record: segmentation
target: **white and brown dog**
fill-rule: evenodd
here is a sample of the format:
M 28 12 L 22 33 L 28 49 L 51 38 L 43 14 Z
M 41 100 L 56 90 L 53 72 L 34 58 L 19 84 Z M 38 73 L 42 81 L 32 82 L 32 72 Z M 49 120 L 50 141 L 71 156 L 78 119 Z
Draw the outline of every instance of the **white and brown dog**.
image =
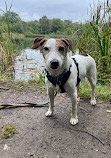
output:
M 72 105 L 72 109 L 70 123 L 75 126 L 78 122 L 77 111 L 77 87 L 79 87 L 79 81 L 83 78 L 87 77 L 91 85 L 92 89 L 91 101 L 91 105 L 95 105 L 96 103 L 95 95 L 96 77 L 96 65 L 94 59 L 89 55 L 76 55 L 71 58 L 69 56 L 67 52 L 68 46 L 69 48 L 69 49 L 73 51 L 72 46 L 72 41 L 68 39 L 57 39 L 49 38 L 51 39 L 43 38 L 36 38 L 32 47 L 32 49 L 36 49 L 41 46 L 41 51 L 43 55 L 46 66 L 46 70 L 47 74 L 45 80 L 47 87 L 48 94 L 50 99 L 50 103 L 49 108 L 45 115 L 46 116 L 52 116 L 54 111 L 54 91 L 57 84 L 60 88 L 62 92 L 66 92 L 69 96 L 71 99 Z

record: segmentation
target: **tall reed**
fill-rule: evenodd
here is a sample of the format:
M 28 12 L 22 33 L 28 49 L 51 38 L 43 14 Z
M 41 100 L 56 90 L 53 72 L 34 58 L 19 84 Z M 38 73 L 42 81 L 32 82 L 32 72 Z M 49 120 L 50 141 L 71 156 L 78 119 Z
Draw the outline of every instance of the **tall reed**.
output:
M 93 10 L 91 14 L 91 19 L 89 23 L 88 22 L 84 24 L 81 25 L 82 35 L 78 37 L 77 47 L 79 47 L 80 51 L 89 53 L 95 60 L 97 64 L 98 76 L 99 76 L 98 80 L 100 80 L 104 82 L 108 82 L 107 81 L 111 83 L 111 14 L 110 16 L 111 10 L 111 4 L 109 4 L 109 0 L 107 0 L 106 4 L 105 2 L 97 5 L 97 9 L 90 8 Z
M 110 37 L 111 29 L 111 18 L 110 14 L 111 10 L 111 4 L 109 4 L 109 0 L 107 0 L 107 2 L 103 4 L 99 4 L 97 7 L 97 11 L 93 15 L 93 19 L 90 23 L 92 30 L 92 36 L 94 40 L 96 45 L 96 49 L 95 49 L 98 56 L 96 56 L 96 60 L 98 67 L 99 74 L 100 80 L 103 79 L 101 80 L 107 81 L 107 80 L 111 82 L 111 41 Z
M 13 63 L 15 58 L 15 50 L 14 46 L 12 42 L 12 38 L 10 28 L 10 11 L 12 7 L 12 2 L 14 1 L 12 1 L 10 6 L 8 10 L 8 7 L 6 2 L 5 0 L 5 5 L 6 9 L 5 11 L 1 9 L 0 9 L 3 13 L 4 14 L 6 15 L 6 19 L 7 29 L 6 28 L 4 32 L 4 29 L 1 29 L 0 32 L 0 72 L 2 73 L 6 71 Z

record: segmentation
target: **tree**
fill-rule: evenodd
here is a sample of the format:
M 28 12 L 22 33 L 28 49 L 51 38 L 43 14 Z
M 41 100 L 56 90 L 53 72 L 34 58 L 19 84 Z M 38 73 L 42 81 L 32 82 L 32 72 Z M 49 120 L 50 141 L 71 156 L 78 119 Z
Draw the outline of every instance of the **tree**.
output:
M 39 20 L 40 26 L 39 24 L 40 33 L 45 34 L 51 33 L 50 32 L 50 24 L 49 19 L 45 16 L 44 16 Z
M 52 19 L 52 32 L 57 33 L 57 31 L 61 31 L 61 33 L 64 29 L 63 22 L 61 19 L 57 18 L 58 19 Z
M 39 33 L 39 22 L 35 20 L 36 21 L 33 21 L 27 22 L 28 29 L 29 27 L 32 31 L 30 32 L 37 33 L 35 34 Z
M 64 20 L 64 24 L 65 28 L 69 28 L 67 27 L 72 28 L 73 24 L 72 26 L 72 21 L 70 20 Z
M 19 21 L 21 21 L 21 20 L 18 14 L 14 12 L 7 11 L 7 12 L 3 14 L 2 19 L 3 21 L 7 21 L 7 17 L 8 19 L 9 17 L 8 21 L 9 20 L 11 24 L 15 23 Z
M 11 28 L 11 32 L 22 33 L 24 33 L 24 28 L 21 22 L 17 22 L 19 23 L 13 23 L 15 24 L 11 25 L 10 30 Z

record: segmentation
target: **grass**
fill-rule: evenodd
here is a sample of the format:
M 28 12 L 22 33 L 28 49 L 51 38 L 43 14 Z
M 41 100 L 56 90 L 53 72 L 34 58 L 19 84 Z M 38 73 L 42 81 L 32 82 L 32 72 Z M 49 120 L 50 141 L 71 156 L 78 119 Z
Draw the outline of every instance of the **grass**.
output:
M 5 138 L 8 138 L 12 135 L 17 133 L 16 127 L 11 125 L 12 124 L 7 123 L 5 124 L 4 125 L 2 131 L 3 134 Z
M 111 84 L 106 84 L 106 85 L 98 83 L 97 82 L 95 93 L 96 93 L 96 97 L 98 98 L 102 98 L 107 100 L 111 100 Z M 81 82 L 80 87 L 80 97 L 86 98 L 90 98 L 91 90 L 91 88 L 89 82 L 87 80 L 83 80 L 85 81 Z
M 105 85 L 97 84 L 96 91 L 96 96 L 102 98 L 111 100 L 111 85 Z

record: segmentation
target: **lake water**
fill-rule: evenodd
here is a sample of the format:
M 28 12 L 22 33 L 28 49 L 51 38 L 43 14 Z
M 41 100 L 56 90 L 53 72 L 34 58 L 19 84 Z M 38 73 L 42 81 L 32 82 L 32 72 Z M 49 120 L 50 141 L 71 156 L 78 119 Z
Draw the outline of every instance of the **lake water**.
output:
M 44 64 L 45 66 L 42 54 L 41 55 L 40 50 L 33 50 L 29 48 L 25 48 L 27 49 L 23 49 L 20 53 L 20 55 L 16 57 L 16 59 L 14 69 L 15 70 L 14 77 L 16 79 L 22 80 L 26 80 L 31 79 L 38 76 L 39 72 L 42 72 L 44 69 Z

